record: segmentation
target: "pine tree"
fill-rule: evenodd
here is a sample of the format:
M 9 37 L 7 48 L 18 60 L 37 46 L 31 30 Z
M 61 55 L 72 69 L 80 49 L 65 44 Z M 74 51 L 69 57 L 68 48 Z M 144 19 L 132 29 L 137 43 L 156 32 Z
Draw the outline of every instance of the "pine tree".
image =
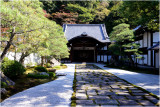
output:
M 123 23 L 121 24 L 120 24 L 114 27 L 112 33 L 111 31 L 110 37 L 111 41 L 114 41 L 114 44 L 113 42 L 110 46 L 109 44 L 109 49 L 114 55 L 123 56 L 127 56 L 129 59 L 132 65 L 134 66 L 134 62 L 131 55 L 136 55 L 138 59 L 138 57 L 140 52 L 138 49 L 139 49 L 139 44 L 134 43 L 134 35 L 133 30 L 130 30 L 129 27 L 131 27 L 127 24 Z

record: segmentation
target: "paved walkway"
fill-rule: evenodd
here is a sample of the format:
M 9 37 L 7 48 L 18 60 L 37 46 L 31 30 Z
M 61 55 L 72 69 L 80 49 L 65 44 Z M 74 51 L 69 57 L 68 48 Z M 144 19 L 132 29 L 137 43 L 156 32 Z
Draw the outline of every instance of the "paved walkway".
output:
M 105 70 L 100 69 L 95 66 L 91 65 L 92 64 L 88 65 L 80 64 L 82 65 L 76 65 L 76 78 L 77 82 L 76 83 L 76 87 L 74 88 L 76 95 L 75 93 L 75 97 L 72 97 L 72 104 L 75 104 L 76 102 L 76 106 L 106 106 L 104 107 L 111 106 L 155 106 L 156 103 L 157 105 L 158 99 L 146 92 L 138 88 L 115 76 L 114 75 L 104 71 Z
M 159 94 L 160 89 L 159 76 L 159 75 L 146 74 L 142 73 L 138 73 L 125 70 L 122 70 L 113 68 L 103 67 L 106 65 L 102 64 L 94 63 L 94 64 L 103 69 L 123 79 L 124 79 L 133 84 L 141 87 L 145 89 L 150 92 L 151 92 L 156 95 L 160 97 L 160 92 Z
M 68 68 L 66 69 L 56 71 L 59 73 L 63 73 L 67 74 L 66 76 L 62 76 L 57 79 L 57 80 L 47 83 L 34 87 L 31 88 L 22 92 L 16 94 L 3 101 L 1 104 L 4 107 L 34 107 L 32 106 L 38 107 L 49 106 L 53 107 L 58 106 L 64 107 L 65 106 L 70 106 L 71 101 L 70 100 L 71 97 L 73 92 L 72 90 L 74 74 L 75 70 L 75 64 L 67 64 Z

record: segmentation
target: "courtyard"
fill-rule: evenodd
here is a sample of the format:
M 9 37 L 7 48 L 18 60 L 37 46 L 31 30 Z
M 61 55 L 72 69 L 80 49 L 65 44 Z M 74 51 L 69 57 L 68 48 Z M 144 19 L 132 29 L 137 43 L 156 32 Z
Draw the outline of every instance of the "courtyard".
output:
M 66 69 L 58 70 L 57 73 L 64 73 L 68 75 L 64 76 L 58 77 L 58 79 L 54 81 L 33 87 L 22 92 L 16 94 L 3 101 L 1 104 L 4 107 L 9 105 L 14 107 L 15 106 L 21 106 L 25 107 L 32 106 L 82 106 L 156 106 L 157 103 L 158 105 L 158 98 L 156 95 L 152 94 L 144 89 L 136 86 L 123 79 L 120 78 L 102 69 L 95 65 L 91 64 L 67 64 L 68 67 Z

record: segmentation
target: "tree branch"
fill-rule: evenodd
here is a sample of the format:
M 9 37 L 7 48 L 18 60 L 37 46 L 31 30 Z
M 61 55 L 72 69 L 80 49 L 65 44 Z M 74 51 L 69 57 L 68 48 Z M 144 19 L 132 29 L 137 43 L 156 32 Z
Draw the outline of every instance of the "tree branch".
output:
M 30 32 L 44 28 L 44 27 L 40 28 L 39 28 L 26 31 L 18 32 L 13 33 L 15 34 L 21 34 L 26 32 Z

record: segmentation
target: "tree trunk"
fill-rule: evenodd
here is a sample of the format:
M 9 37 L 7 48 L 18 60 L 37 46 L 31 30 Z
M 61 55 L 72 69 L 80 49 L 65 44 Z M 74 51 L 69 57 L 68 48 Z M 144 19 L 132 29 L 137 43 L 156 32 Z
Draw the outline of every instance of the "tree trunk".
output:
M 41 66 L 44 66 L 44 56 L 41 56 Z
M 18 59 L 16 57 L 17 52 L 17 48 L 15 48 L 15 51 L 14 60 Z
M 7 44 L 4 49 L 1 55 L 1 62 L 7 53 L 12 43 L 13 39 L 15 35 L 14 31 L 15 33 L 15 26 L 12 30 L 10 38 L 8 42 L 7 43 Z
M 134 62 L 130 54 L 129 53 L 128 57 L 131 63 L 131 66 L 134 67 Z
M 24 65 L 24 61 L 25 57 L 29 56 L 29 53 L 26 52 L 26 53 L 23 52 L 19 60 L 19 62 L 23 65 Z

